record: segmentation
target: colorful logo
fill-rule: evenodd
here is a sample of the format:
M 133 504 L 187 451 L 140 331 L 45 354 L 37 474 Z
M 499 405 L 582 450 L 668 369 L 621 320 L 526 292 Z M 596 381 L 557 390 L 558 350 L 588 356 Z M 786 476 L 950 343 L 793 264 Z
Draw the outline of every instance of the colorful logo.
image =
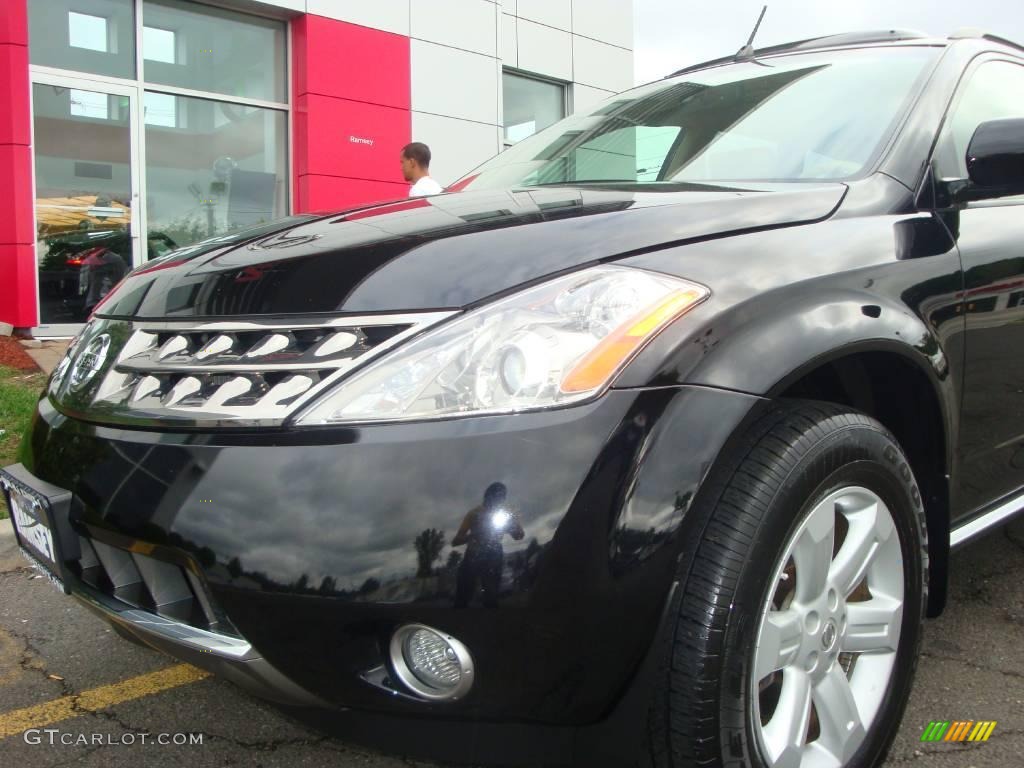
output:
M 997 724 L 997 721 L 932 721 L 925 729 L 921 736 L 920 742 L 937 742 L 941 741 L 954 742 L 961 742 L 965 741 L 978 742 L 987 741 L 992 734 Z

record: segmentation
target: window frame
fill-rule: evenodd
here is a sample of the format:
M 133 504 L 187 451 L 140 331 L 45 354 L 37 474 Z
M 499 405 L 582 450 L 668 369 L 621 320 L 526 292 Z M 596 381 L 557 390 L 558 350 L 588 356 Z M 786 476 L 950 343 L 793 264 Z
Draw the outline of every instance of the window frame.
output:
M 1024 75 L 1024 58 L 1005 51 L 986 51 L 978 54 L 968 62 L 959 78 L 942 115 L 928 159 L 928 169 L 923 184 L 931 177 L 937 195 L 940 188 L 948 189 L 950 184 L 967 181 L 966 177 L 962 178 L 940 177 L 937 164 L 952 138 L 952 121 L 975 77 L 982 68 L 989 63 L 1000 62 L 1019 67 Z M 1024 205 L 1024 196 L 1019 195 L 1012 197 L 975 201 L 964 205 L 969 207 L 984 206 L 1015 206 Z M 927 187 L 923 186 L 919 192 L 919 206 L 924 205 L 927 193 Z M 931 204 L 925 205 L 927 209 L 939 204 L 939 200 L 934 200 Z M 940 197 L 944 201 L 947 196 L 943 193 Z
M 502 78 L 501 98 L 502 102 L 502 123 L 501 127 L 502 150 L 515 146 L 516 142 L 509 142 L 506 138 L 506 130 L 504 109 L 505 101 L 504 76 L 507 74 L 516 77 L 558 87 L 562 96 L 561 102 L 562 114 L 559 120 L 563 119 L 571 114 L 569 98 L 569 82 L 512 67 L 503 66 L 501 70 Z
M 966 66 L 943 115 L 929 159 L 929 165 L 937 182 L 944 181 L 964 181 L 967 177 L 940 177 L 938 173 L 939 169 L 936 165 L 949 143 L 954 141 L 953 134 L 953 120 L 976 76 L 986 65 L 994 63 L 1006 63 L 1017 67 L 1024 77 L 1024 58 L 1018 58 L 1008 53 L 993 52 L 979 54 Z M 1024 118 L 1024 108 L 1020 116 Z M 1020 198 L 1009 198 L 1015 200 Z M 958 161 L 963 159 L 958 157 Z

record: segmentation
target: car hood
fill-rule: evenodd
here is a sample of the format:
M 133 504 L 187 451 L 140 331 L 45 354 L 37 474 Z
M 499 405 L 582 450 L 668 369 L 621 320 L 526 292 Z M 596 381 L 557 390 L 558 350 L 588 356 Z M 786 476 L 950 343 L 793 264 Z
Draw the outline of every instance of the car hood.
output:
M 322 313 L 361 313 L 466 307 L 516 287 L 556 273 L 668 246 L 740 232 L 817 221 L 830 215 L 840 203 L 847 187 L 835 183 L 774 185 L 738 188 L 709 185 L 688 185 L 668 191 L 639 192 L 634 189 L 555 187 L 487 192 L 463 192 L 384 204 L 316 218 L 246 242 L 190 256 L 171 256 L 133 272 L 97 313 L 103 316 L 159 318 L 214 317 Z

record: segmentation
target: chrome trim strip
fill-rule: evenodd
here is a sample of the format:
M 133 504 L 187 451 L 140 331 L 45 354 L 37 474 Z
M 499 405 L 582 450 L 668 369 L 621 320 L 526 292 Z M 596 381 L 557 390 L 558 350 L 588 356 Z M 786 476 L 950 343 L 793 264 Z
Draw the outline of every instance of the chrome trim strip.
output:
M 203 630 L 136 609 L 117 610 L 101 595 L 76 585 L 72 595 L 88 609 L 113 626 L 122 636 L 214 673 L 229 680 L 255 695 L 288 705 L 325 707 L 329 704 L 292 681 L 257 653 L 248 642 L 242 639 Z
M 217 320 L 195 322 L 181 321 L 131 320 L 133 329 L 148 331 L 173 331 L 182 330 L 195 333 L 218 331 L 254 331 L 280 329 L 286 330 L 391 325 L 404 325 L 425 326 L 432 325 L 457 313 L 456 310 L 445 311 L 414 313 L 334 317 L 321 319 L 311 318 L 305 320 L 282 318 L 275 319 Z
M 202 651 L 223 657 L 240 660 L 247 660 L 258 657 L 248 642 L 242 639 L 211 632 L 163 617 L 146 611 L 135 609 L 127 609 L 118 614 L 119 618 L 132 624 L 137 628 L 147 630 L 168 640 L 192 646 Z
M 116 362 L 116 369 L 120 372 L 126 372 L 147 374 L 244 372 L 261 373 L 283 371 L 330 370 L 337 369 L 347 363 L 356 363 L 360 358 L 339 359 L 303 362 L 267 362 L 261 363 L 257 360 L 241 363 L 211 363 L 207 364 L 197 363 L 153 363 L 149 360 L 141 361 L 125 360 Z
M 950 533 L 950 549 L 956 549 L 974 540 L 991 529 L 1009 521 L 1019 513 L 1024 512 L 1024 491 L 998 505 L 994 508 L 964 523 L 953 528 Z

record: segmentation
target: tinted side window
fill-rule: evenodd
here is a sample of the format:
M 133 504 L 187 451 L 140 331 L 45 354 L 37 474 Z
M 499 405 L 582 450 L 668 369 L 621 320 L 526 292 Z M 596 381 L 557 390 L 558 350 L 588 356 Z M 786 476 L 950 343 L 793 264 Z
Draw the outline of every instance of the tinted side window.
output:
M 1024 118 L 1024 66 L 1004 61 L 991 61 L 983 64 L 975 70 L 957 98 L 936 150 L 935 163 L 940 179 L 966 179 L 967 175 L 965 158 L 967 149 L 974 132 L 980 123 L 1001 118 Z

